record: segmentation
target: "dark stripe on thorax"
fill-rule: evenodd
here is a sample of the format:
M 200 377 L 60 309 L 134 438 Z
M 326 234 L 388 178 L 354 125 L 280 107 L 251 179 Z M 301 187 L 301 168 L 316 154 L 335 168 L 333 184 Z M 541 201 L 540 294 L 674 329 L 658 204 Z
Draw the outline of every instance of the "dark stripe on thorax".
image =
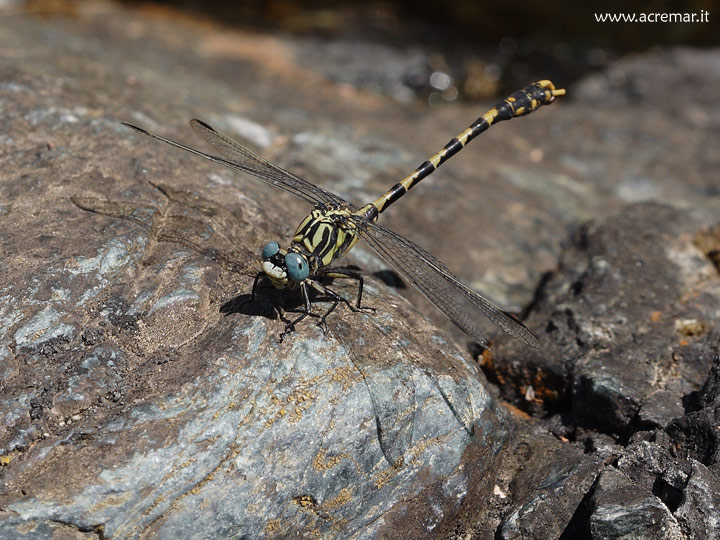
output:
M 319 242 L 313 244 L 313 252 L 321 259 L 329 252 L 333 249 L 336 239 L 336 234 L 335 227 L 327 222 L 317 221 L 312 228 L 310 237 L 313 241 L 318 231 L 321 233 L 321 238 Z

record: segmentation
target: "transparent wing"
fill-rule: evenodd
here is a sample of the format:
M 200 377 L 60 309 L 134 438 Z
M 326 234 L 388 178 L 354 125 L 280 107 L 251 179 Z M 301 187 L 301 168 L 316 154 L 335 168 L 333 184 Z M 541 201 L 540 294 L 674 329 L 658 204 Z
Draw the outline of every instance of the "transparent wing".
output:
M 407 239 L 385 228 L 364 220 L 358 216 L 352 218 L 362 231 L 361 238 L 382 257 L 403 275 L 425 296 L 456 325 L 481 344 L 486 345 L 480 325 L 484 315 L 506 332 L 526 344 L 538 348 L 542 347 L 538 338 L 515 317 L 481 296 L 460 282 L 445 265 L 424 249 Z
M 128 123 L 123 124 L 145 135 L 204 158 L 208 160 L 248 174 L 290 193 L 312 204 L 322 203 L 334 205 L 347 203 L 342 198 L 318 187 L 297 176 L 274 165 L 228 137 L 218 132 L 203 122 L 195 119 L 190 122 L 192 128 L 225 157 L 214 156 L 153 133 Z
M 438 394 L 460 425 L 470 436 L 474 432 L 477 416 L 471 395 L 475 392 L 472 381 L 477 382 L 477 369 L 468 365 L 460 355 L 449 353 L 440 342 L 429 344 L 422 354 L 408 350 L 397 336 L 412 332 L 410 323 L 404 320 L 378 321 L 376 317 L 361 317 L 350 324 L 335 319 L 331 327 L 339 342 L 343 344 L 354 367 L 361 375 L 369 393 L 375 418 L 379 443 L 383 453 L 389 463 L 396 467 L 403 463 L 414 443 L 426 440 L 424 432 L 429 426 L 421 426 L 417 424 L 429 397 Z M 428 392 L 425 388 L 424 377 L 428 378 L 435 390 Z M 419 435 L 415 441 L 417 431 Z

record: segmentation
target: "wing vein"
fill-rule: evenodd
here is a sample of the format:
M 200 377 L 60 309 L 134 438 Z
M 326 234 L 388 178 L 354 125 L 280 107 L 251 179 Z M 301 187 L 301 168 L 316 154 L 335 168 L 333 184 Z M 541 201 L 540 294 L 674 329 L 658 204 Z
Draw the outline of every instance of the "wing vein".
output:
M 357 224 L 362 231 L 361 238 L 384 259 L 394 267 L 456 325 L 480 343 L 486 345 L 480 325 L 481 315 L 489 319 L 509 334 L 530 346 L 540 348 L 539 339 L 515 317 L 494 304 L 459 281 L 444 264 L 423 248 L 403 237 L 376 224 L 360 220 Z

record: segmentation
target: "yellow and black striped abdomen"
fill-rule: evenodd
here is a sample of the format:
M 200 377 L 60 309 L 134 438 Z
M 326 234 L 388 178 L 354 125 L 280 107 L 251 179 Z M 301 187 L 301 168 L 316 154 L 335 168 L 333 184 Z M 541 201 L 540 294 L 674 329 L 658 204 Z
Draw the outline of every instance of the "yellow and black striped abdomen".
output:
M 493 125 L 498 122 L 529 114 L 540 106 L 551 103 L 557 97 L 565 94 L 565 89 L 556 89 L 552 82 L 548 80 L 543 80 L 532 84 L 523 89 L 512 94 L 475 121 L 472 125 L 452 139 L 438 152 L 425 161 L 411 174 L 395 185 L 373 203 L 378 213 L 381 213 L 451 157 L 458 153 L 466 144 Z
M 292 240 L 293 244 L 299 244 L 308 252 L 316 256 L 318 260 L 319 266 L 328 266 L 336 259 L 341 257 L 354 246 L 358 239 L 357 231 L 352 223 L 347 221 L 347 217 L 351 214 L 350 210 L 345 208 L 334 208 L 328 209 L 316 208 L 301 222 Z

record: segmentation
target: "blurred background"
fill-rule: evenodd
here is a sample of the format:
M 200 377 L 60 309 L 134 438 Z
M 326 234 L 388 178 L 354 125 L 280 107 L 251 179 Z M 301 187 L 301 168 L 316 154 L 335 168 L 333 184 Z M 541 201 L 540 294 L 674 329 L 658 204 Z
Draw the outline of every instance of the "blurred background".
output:
M 301 49 L 299 61 L 337 83 L 345 83 L 373 92 L 389 95 L 400 101 L 426 100 L 431 104 L 457 100 L 482 100 L 504 94 L 540 77 L 563 81 L 568 86 L 590 72 L 600 70 L 625 55 L 644 52 L 653 47 L 685 46 L 704 47 L 715 45 L 720 41 L 720 31 L 714 19 L 718 2 L 714 0 L 659 0 L 637 3 L 619 1 L 593 0 L 571 4 L 531 0 L 519 2 L 415 1 L 374 1 L 280 0 L 235 2 L 182 0 L 159 0 L 155 2 L 125 2 L 142 10 L 163 10 L 176 16 L 216 22 L 224 27 L 294 38 Z M 91 9 L 101 10 L 102 2 L 72 2 L 61 0 L 4 0 L 0 3 L 6 11 L 21 10 L 51 16 Z M 633 16 L 667 14 L 696 16 L 699 22 L 598 22 L 598 16 Z M 330 43 L 334 45 L 331 53 L 322 48 Z

